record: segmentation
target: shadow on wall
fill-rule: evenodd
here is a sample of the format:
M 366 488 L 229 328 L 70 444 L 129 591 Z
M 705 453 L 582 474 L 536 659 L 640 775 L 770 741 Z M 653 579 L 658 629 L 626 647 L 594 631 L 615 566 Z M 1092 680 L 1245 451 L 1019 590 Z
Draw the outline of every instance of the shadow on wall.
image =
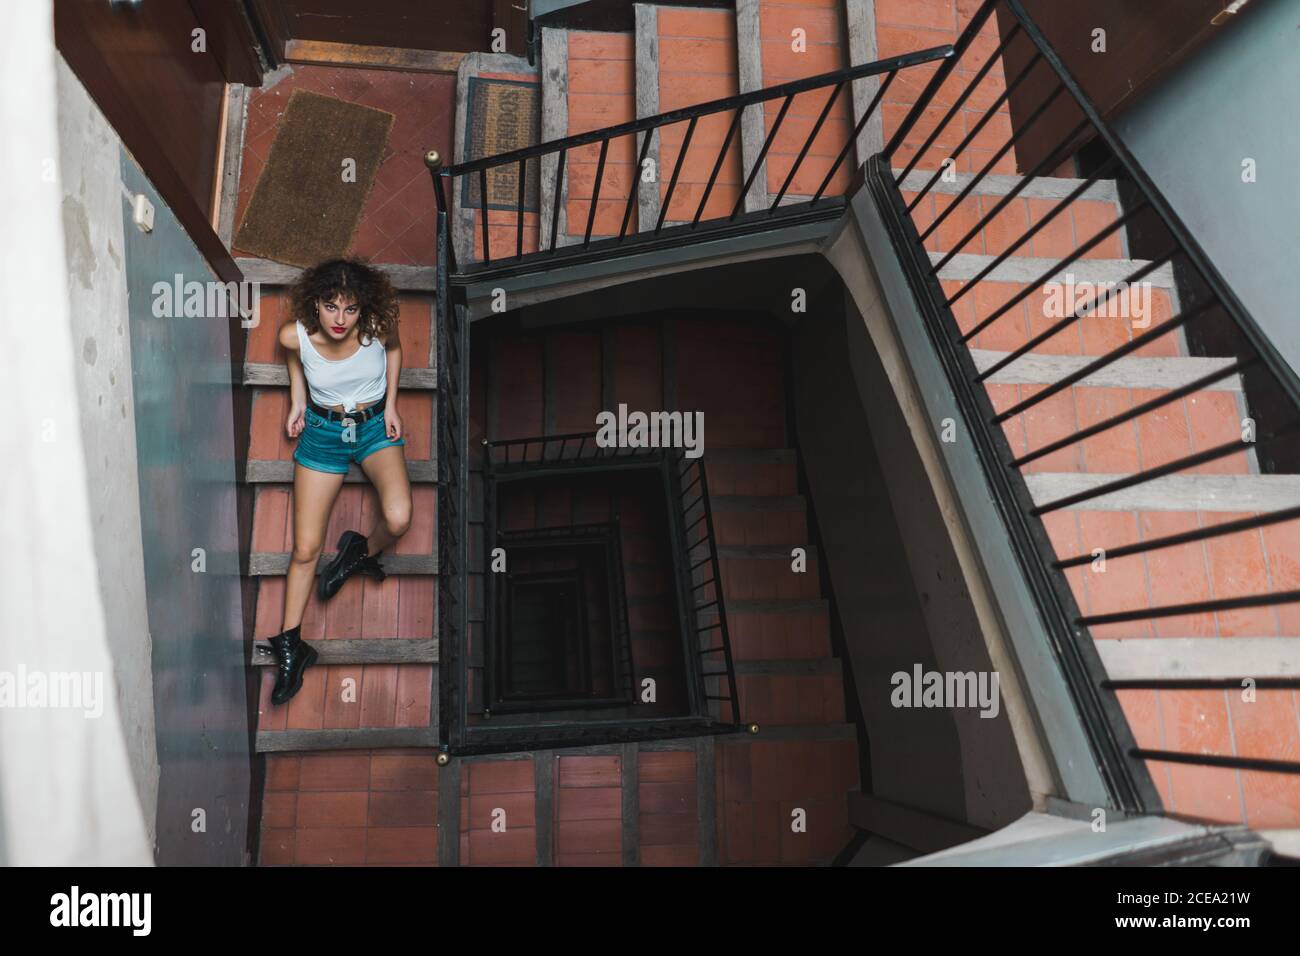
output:
M 1026 779 L 973 606 L 930 485 L 866 328 L 837 280 L 816 296 L 795 334 L 795 396 L 799 444 L 849 658 L 870 743 L 872 793 L 879 798 L 989 830 L 1006 825 L 1032 808 Z M 933 673 L 943 674 L 945 687 L 975 688 L 975 699 L 945 700 L 937 707 L 921 692 Z

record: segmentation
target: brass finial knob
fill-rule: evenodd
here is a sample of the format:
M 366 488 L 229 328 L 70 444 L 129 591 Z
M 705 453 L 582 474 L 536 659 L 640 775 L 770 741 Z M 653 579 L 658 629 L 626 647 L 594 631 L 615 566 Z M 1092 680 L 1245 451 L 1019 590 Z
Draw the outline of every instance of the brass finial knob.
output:
M 445 752 L 439 752 L 436 758 L 436 762 L 438 766 L 445 766 L 449 764 L 450 760 L 449 754 Z
M 752 723 L 748 725 L 748 732 L 752 735 L 757 735 L 760 730 L 758 723 Z
M 436 170 L 440 168 L 442 162 L 440 154 L 437 150 L 431 149 L 425 153 L 424 160 L 427 167 L 432 170 Z

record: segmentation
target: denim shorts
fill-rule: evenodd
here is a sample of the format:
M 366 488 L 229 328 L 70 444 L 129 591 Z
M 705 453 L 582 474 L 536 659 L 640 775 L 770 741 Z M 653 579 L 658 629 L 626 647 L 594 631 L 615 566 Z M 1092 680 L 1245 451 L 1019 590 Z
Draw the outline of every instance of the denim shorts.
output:
M 345 427 L 342 422 L 327 420 L 309 407 L 304 410 L 304 428 L 299 437 L 293 460 L 303 466 L 320 472 L 346 474 L 350 462 L 360 462 L 373 453 L 384 448 L 404 445 L 404 439 L 391 440 L 387 437 L 383 412 L 353 426 L 352 441 L 345 441 Z

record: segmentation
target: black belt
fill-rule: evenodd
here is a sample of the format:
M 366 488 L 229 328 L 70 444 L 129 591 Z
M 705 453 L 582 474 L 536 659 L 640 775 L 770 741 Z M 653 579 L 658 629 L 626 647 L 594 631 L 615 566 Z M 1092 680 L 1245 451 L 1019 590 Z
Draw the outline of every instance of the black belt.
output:
M 317 414 L 329 421 L 336 421 L 340 422 L 349 419 L 357 423 L 365 422 L 383 412 L 386 402 L 386 396 L 373 405 L 351 412 L 340 412 L 329 409 L 309 400 L 309 407 Z

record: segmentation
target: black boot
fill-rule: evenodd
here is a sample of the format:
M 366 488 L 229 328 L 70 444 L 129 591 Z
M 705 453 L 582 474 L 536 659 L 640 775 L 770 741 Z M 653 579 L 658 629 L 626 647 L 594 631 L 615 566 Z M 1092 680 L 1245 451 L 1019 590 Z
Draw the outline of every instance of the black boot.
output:
M 318 596 L 321 601 L 326 601 L 338 592 L 348 577 L 357 572 L 364 573 L 382 582 L 386 576 L 376 557 L 369 555 L 367 538 L 352 530 L 348 530 L 339 538 L 337 554 L 320 573 L 318 581 Z
M 300 639 L 300 624 L 271 638 L 270 643 L 277 659 L 277 675 L 272 694 L 272 703 L 278 705 L 288 702 L 300 689 L 306 668 L 314 664 L 318 657 L 318 653 Z

